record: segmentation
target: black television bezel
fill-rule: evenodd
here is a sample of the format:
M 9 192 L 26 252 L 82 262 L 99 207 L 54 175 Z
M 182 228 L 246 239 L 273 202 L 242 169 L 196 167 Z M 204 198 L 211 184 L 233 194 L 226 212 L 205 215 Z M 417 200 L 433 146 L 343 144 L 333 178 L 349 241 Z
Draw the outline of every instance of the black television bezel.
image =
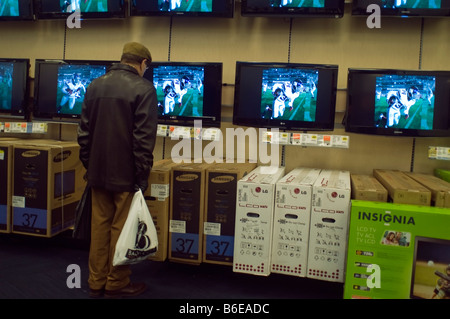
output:
M 380 8 L 380 13 L 382 17 L 397 17 L 401 18 L 416 17 L 450 17 L 450 0 L 447 8 L 436 9 L 414 8 L 403 8 L 399 7 L 395 8 L 383 8 L 382 1 L 380 0 L 353 0 L 352 5 L 352 16 L 369 16 L 374 12 L 367 12 L 367 6 L 371 4 L 377 4 Z
M 23 91 L 22 100 L 22 104 L 20 108 L 13 108 L 12 105 L 10 110 L 4 110 L 0 109 L 0 117 L 9 117 L 25 119 L 28 113 L 29 93 L 30 95 L 29 88 L 29 75 L 31 63 L 30 65 L 30 59 L 26 58 L 0 58 L 0 62 L 13 63 L 18 63 L 25 64 L 24 69 L 22 74 L 24 78 L 23 79 L 23 86 L 19 89 Z
M 167 65 L 168 66 L 182 66 L 203 67 L 220 68 L 217 72 L 218 78 L 216 83 L 212 83 L 211 79 L 206 79 L 206 74 L 205 77 L 204 90 L 214 90 L 214 101 L 211 101 L 209 105 L 203 105 L 203 111 L 205 111 L 205 106 L 210 109 L 210 115 L 207 114 L 200 117 L 165 115 L 158 115 L 158 124 L 164 125 L 185 126 L 194 127 L 194 120 L 202 120 L 202 128 L 213 127 L 218 128 L 221 124 L 222 86 L 223 66 L 223 62 L 198 62 L 162 61 L 153 61 L 144 75 L 144 78 L 146 78 L 153 83 L 153 78 L 150 78 L 150 74 L 154 74 L 152 70 L 156 67 Z M 205 84 L 207 81 L 210 82 L 207 89 Z
M 248 2 L 250 0 L 241 0 L 241 15 L 245 17 L 282 17 L 287 18 L 306 17 L 337 18 L 343 18 L 344 12 L 345 0 L 327 0 L 325 1 L 336 2 L 336 7 L 326 7 L 322 8 L 306 7 L 279 7 L 277 8 L 271 7 L 268 2 L 266 5 L 256 6 L 251 7 Z M 264 1 L 269 1 L 267 0 L 261 0 Z
M 333 131 L 335 126 L 336 100 L 337 91 L 338 65 L 326 64 L 287 63 L 279 62 L 250 62 L 236 61 L 235 86 L 233 112 L 233 125 L 256 127 L 263 128 L 277 128 L 283 130 L 304 131 L 302 132 L 313 131 Z M 264 119 L 259 116 L 259 113 L 252 118 L 243 117 L 238 115 L 240 91 L 241 73 L 241 66 L 248 66 L 258 68 L 275 68 L 279 67 L 286 68 L 294 68 L 326 70 L 334 71 L 332 81 L 332 87 L 330 92 L 331 104 L 326 114 L 327 118 L 326 121 L 321 122 L 315 121 L 291 121 L 271 119 Z
M 18 0 L 19 8 L 19 15 L 17 16 L 0 16 L 0 21 L 30 21 L 35 19 L 34 10 L 34 0 Z M 26 13 L 24 12 L 20 12 L 20 7 L 28 7 L 28 9 Z
M 107 0 L 110 1 L 115 1 L 121 6 L 120 10 L 116 11 L 98 12 L 81 12 L 80 16 L 81 20 L 86 19 L 121 19 L 126 17 L 126 13 L 128 10 L 128 3 L 123 0 Z M 49 1 L 47 0 L 35 0 L 35 15 L 37 20 L 67 19 L 73 12 L 47 11 L 43 11 L 42 1 Z M 60 0 L 53 0 L 58 1 Z
M 106 60 L 69 60 L 47 59 L 36 59 L 35 64 L 34 94 L 33 99 L 33 117 L 37 119 L 58 120 L 62 121 L 72 119 L 79 119 L 81 116 L 81 114 L 66 114 L 58 113 L 55 100 L 54 110 L 50 112 L 45 112 L 39 109 L 40 87 L 40 77 L 41 73 L 40 66 L 42 64 L 63 65 L 67 64 L 84 65 L 105 65 L 109 67 L 113 65 L 114 63 L 118 63 L 120 61 Z M 57 85 L 54 82 L 53 85 Z
M 226 11 L 217 11 L 217 10 L 210 12 L 186 11 L 171 11 L 149 10 L 139 9 L 135 3 L 135 0 L 130 0 L 130 5 L 129 16 L 160 16 L 171 17 L 175 16 L 194 17 L 203 17 L 226 18 L 233 18 L 234 16 L 235 0 L 223 0 L 226 7 Z M 145 1 L 154 1 L 158 2 L 158 0 L 142 0 Z M 218 1 L 214 0 L 212 1 Z
M 351 116 L 351 110 L 353 106 L 353 95 L 352 82 L 353 74 L 360 73 L 367 73 L 371 76 L 392 74 L 395 75 L 434 75 L 436 76 L 443 75 L 447 76 L 450 82 L 450 71 L 415 70 L 385 69 L 372 69 L 348 68 L 347 91 L 347 102 L 345 114 L 343 119 L 343 123 L 346 132 L 372 135 L 389 136 L 420 137 L 446 137 L 450 136 L 450 98 L 449 101 L 448 122 L 447 129 L 440 129 L 434 128 L 430 130 L 418 129 L 385 128 L 355 124 Z M 369 113 L 371 117 L 374 114 Z

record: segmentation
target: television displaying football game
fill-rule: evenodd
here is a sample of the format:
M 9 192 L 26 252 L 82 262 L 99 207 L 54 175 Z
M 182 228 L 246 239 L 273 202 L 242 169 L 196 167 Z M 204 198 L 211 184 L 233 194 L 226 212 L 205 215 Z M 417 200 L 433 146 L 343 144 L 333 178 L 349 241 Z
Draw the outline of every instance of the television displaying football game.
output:
M 265 119 L 269 119 L 290 120 L 314 122 L 316 115 L 316 110 L 318 75 L 318 70 L 310 69 L 286 68 L 269 68 L 263 70 L 262 80 L 261 101 L 261 117 Z
M 0 4 L 0 15 L 1 17 L 5 16 L 10 17 L 18 17 L 19 15 L 19 0 L 11 0 L 7 1 L 1 1 Z
M 440 9 L 441 7 L 441 1 L 443 0 L 382 0 L 382 7 L 384 8 L 393 9 L 397 8 L 424 9 Z
M 325 6 L 325 0 L 270 0 L 269 3 L 270 7 L 279 8 L 283 7 L 290 8 L 312 7 L 313 8 L 324 8 Z M 258 5 L 262 6 L 264 5 L 264 1 L 254 0 L 248 0 L 248 4 L 251 5 L 258 6 Z
M 13 76 L 14 66 L 12 62 L 0 62 L 0 110 L 11 110 L 12 99 L 13 81 Z
M 190 12 L 212 12 L 213 0 L 158 0 L 159 11 Z
M 376 127 L 409 129 L 432 130 L 434 117 L 434 95 L 436 83 L 435 76 L 407 75 L 400 75 L 390 74 L 376 77 L 376 85 L 374 122 Z
M 61 12 L 73 12 L 77 10 L 81 12 L 108 12 L 108 0 L 60 0 Z
M 203 116 L 203 94 L 204 72 L 204 68 L 200 66 L 180 65 L 163 65 L 153 68 L 153 82 L 157 91 L 158 109 L 158 115 L 168 115 L 188 117 L 199 117 Z
M 57 96 L 56 100 L 57 104 L 57 113 L 67 115 L 74 114 L 72 115 L 77 115 L 81 114 L 82 105 L 87 86 L 95 79 L 106 73 L 107 66 L 103 65 L 68 65 L 61 65 L 58 67 L 57 84 Z

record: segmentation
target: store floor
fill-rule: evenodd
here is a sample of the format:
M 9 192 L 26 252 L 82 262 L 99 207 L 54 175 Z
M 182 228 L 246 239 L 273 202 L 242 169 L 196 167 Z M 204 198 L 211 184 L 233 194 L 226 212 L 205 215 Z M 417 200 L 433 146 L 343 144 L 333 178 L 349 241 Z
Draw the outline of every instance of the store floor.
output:
M 212 264 L 190 265 L 166 261 L 162 262 L 146 261 L 136 265 L 132 265 L 132 280 L 136 282 L 146 282 L 149 288 L 145 293 L 137 298 L 154 299 L 305 299 L 341 299 L 343 295 L 343 284 L 276 274 L 272 274 L 267 277 L 263 277 L 232 272 L 232 267 Z M 12 234 L 0 234 L 0 299 L 88 299 L 87 286 L 88 269 L 87 265 L 88 257 L 88 246 L 70 238 L 70 233 L 64 233 L 52 238 L 43 238 Z M 67 270 L 68 266 L 73 264 L 78 265 L 81 271 L 81 288 L 68 288 L 67 281 L 72 272 Z

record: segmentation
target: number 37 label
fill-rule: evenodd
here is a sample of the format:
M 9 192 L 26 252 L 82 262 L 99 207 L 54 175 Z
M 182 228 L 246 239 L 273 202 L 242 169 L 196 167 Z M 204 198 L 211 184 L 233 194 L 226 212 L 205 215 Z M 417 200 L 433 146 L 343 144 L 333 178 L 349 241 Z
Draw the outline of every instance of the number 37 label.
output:
M 39 209 L 25 208 L 19 208 L 15 207 L 13 211 L 13 224 L 14 230 L 19 231 L 34 233 L 38 233 L 46 230 L 47 226 L 47 214 L 46 210 Z

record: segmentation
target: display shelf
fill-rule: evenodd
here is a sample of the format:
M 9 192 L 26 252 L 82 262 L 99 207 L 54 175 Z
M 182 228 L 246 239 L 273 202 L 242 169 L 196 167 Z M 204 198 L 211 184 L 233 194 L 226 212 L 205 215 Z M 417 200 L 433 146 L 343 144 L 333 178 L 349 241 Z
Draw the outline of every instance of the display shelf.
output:
M 45 122 L 0 122 L 0 133 L 47 133 L 48 129 L 48 124 Z

